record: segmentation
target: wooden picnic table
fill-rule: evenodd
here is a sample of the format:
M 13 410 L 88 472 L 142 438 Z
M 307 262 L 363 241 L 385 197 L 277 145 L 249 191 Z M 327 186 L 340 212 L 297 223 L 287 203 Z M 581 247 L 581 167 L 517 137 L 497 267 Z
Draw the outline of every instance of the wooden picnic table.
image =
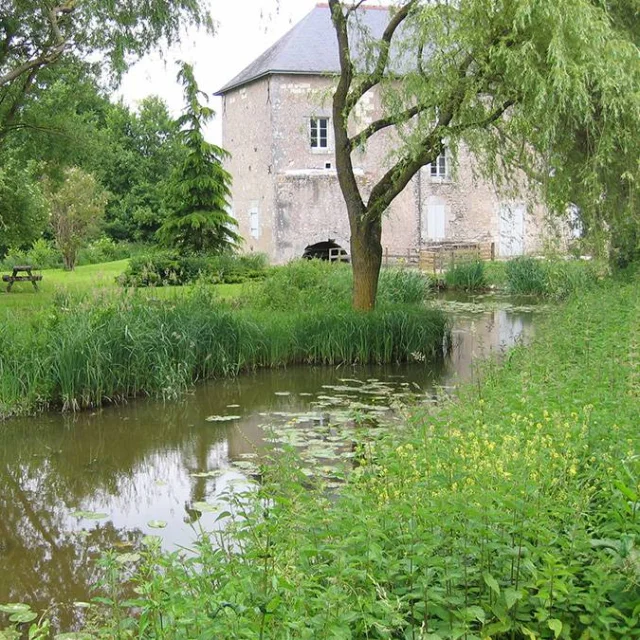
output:
M 31 265 L 17 265 L 13 267 L 11 275 L 3 275 L 2 280 L 8 283 L 7 288 L 7 292 L 11 291 L 14 282 L 30 281 L 33 285 L 36 291 L 38 291 L 38 287 L 37 282 L 42 281 L 42 275 L 38 274 L 33 274 L 34 267 Z M 21 273 L 25 274 L 27 275 L 17 275 Z

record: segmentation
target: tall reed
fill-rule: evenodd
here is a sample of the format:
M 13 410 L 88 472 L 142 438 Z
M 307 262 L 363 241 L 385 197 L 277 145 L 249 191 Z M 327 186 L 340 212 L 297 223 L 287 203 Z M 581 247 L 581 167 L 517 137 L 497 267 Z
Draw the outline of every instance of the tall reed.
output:
M 209 378 L 236 375 L 242 371 L 260 367 L 274 367 L 296 364 L 382 363 L 415 360 L 432 360 L 441 354 L 447 326 L 442 313 L 419 307 L 389 307 L 365 315 L 346 307 L 317 306 L 306 312 L 243 310 L 233 311 L 223 306 L 204 288 L 197 288 L 192 295 L 172 300 L 151 300 L 128 295 L 112 298 L 89 299 L 69 309 L 55 309 L 39 315 L 26 324 L 23 317 L 11 319 L 0 325 L 0 343 L 4 345 L 0 357 L 0 415 L 4 416 L 53 406 L 75 410 L 141 394 L 175 397 L 195 382 Z

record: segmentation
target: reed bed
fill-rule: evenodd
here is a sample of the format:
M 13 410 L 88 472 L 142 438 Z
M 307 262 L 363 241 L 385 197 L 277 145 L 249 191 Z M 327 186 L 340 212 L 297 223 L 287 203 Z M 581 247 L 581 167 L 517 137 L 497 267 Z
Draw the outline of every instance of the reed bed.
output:
M 144 394 L 173 399 L 198 381 L 237 374 L 259 367 L 279 367 L 294 364 L 384 363 L 410 361 L 430 361 L 442 354 L 447 328 L 445 317 L 439 312 L 416 306 L 389 306 L 367 315 L 344 307 L 312 307 L 307 313 L 250 309 L 231 310 L 218 301 L 204 288 L 197 288 L 192 294 L 171 300 L 151 300 L 132 295 L 89 299 L 67 308 L 57 307 L 35 315 L 27 322 L 24 317 L 9 317 L 0 327 L 0 413 L 2 417 L 54 407 L 66 410 L 79 410 Z

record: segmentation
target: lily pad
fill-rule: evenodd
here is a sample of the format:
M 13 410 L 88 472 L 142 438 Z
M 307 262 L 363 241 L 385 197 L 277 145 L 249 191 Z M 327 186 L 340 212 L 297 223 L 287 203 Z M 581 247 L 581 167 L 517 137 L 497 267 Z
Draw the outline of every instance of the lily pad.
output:
M 150 528 L 158 529 L 162 529 L 166 527 L 167 526 L 167 522 L 162 520 L 152 520 L 147 523 Z
M 216 470 L 212 470 L 204 472 L 197 472 L 189 474 L 191 477 L 200 478 L 213 478 L 221 476 L 224 471 L 217 469 Z
M 206 422 L 223 422 L 239 420 L 243 417 L 239 415 L 214 415 L 206 418 Z
M 109 515 L 105 513 L 96 512 L 85 510 L 77 510 L 71 513 L 72 518 L 73 517 L 86 519 L 91 520 L 101 520 L 109 518 Z
M 117 556 L 116 561 L 121 564 L 128 564 L 136 562 L 141 558 L 140 554 L 136 553 L 125 553 Z
M 219 510 L 216 506 L 209 503 L 200 501 L 201 502 L 196 502 L 192 503 L 192 509 L 199 511 L 203 513 L 210 512 L 215 512 Z
M 151 546 L 156 546 L 162 543 L 162 538 L 157 535 L 145 535 L 141 540 L 141 544 L 148 547 Z

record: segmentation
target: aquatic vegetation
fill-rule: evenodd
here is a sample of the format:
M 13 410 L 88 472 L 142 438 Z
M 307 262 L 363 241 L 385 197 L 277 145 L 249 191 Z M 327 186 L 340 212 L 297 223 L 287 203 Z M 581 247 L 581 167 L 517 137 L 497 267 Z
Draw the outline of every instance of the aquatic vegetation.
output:
M 292 364 L 311 364 L 380 363 L 431 360 L 442 357 L 447 327 L 445 316 L 441 312 L 415 306 L 398 306 L 382 308 L 371 314 L 360 314 L 348 308 L 312 307 L 308 311 L 278 312 L 248 309 L 232 310 L 217 301 L 205 287 L 197 287 L 191 295 L 169 300 L 153 300 L 132 295 L 87 300 L 24 317 L 7 318 L 0 326 L 0 417 L 51 407 L 77 410 L 144 394 L 174 399 L 196 382 L 215 377 L 230 376 L 259 367 L 277 367 Z
M 351 302 L 351 294 L 353 283 L 352 273 L 350 265 L 317 260 L 295 260 L 284 266 L 273 269 L 264 281 L 250 289 L 244 300 L 245 305 L 262 309 L 281 310 L 303 309 L 324 307 L 349 306 Z M 432 285 L 430 278 L 420 271 L 408 269 L 384 268 L 380 274 L 378 297 L 378 304 L 420 304 L 427 298 Z
M 589 262 L 573 260 L 544 260 L 528 257 L 519 257 L 505 263 L 505 271 L 506 285 L 509 292 L 516 295 L 523 294 L 542 295 L 557 299 L 563 299 L 574 293 L 592 288 L 598 278 L 597 267 Z
M 311 431 L 275 426 L 272 441 L 280 449 L 271 464 L 260 464 L 261 484 L 248 492 L 228 492 L 215 507 L 226 528 L 200 536 L 192 557 L 162 553 L 157 547 L 141 550 L 142 565 L 133 576 L 139 594 L 128 615 L 106 582 L 104 595 L 114 604 L 95 603 L 98 629 L 104 637 L 191 638 L 201 637 L 292 638 L 477 638 L 504 640 L 589 638 L 626 639 L 640 638 L 640 557 L 639 544 L 640 465 L 637 409 L 640 398 L 640 286 L 637 281 L 588 292 L 553 313 L 530 349 L 516 347 L 502 365 L 487 363 L 483 382 L 464 388 L 457 399 L 436 410 L 426 405 L 416 408 L 402 429 L 375 429 L 376 414 L 352 423 L 352 451 L 333 446 L 343 420 L 320 421 L 325 411 L 339 416 L 347 397 L 362 398 L 363 414 L 385 407 L 389 383 L 360 384 L 346 379 L 317 395 L 317 409 L 304 416 L 282 416 L 284 421 L 306 420 Z M 309 472 L 310 461 L 328 468 L 325 476 Z
M 485 262 L 478 260 L 471 260 L 454 263 L 445 271 L 444 280 L 447 288 L 468 291 L 479 291 L 487 288 L 487 279 L 485 273 Z

